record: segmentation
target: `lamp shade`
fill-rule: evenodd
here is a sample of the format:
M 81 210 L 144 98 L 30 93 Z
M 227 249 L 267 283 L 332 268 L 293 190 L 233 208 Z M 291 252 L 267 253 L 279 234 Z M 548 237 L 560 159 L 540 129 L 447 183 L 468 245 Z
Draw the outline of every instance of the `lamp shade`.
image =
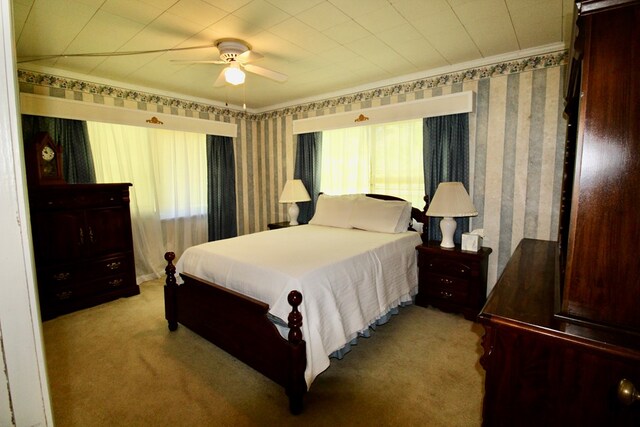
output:
M 426 213 L 427 216 L 440 217 L 457 217 L 476 216 L 478 213 L 462 183 L 460 182 L 441 182 L 438 186 L 435 194 Z
M 300 179 L 293 179 L 286 182 L 283 190 L 280 197 L 279 202 L 282 203 L 293 203 L 297 202 L 310 201 L 311 199 L 304 185 Z
M 459 217 L 474 216 L 478 213 L 463 185 L 461 182 L 443 182 L 438 185 L 432 201 L 426 213 L 427 216 L 438 217 L 443 217 L 440 223 L 440 227 L 442 235 L 441 247 L 450 249 L 455 247 L 453 238 L 457 225 L 453 217 Z

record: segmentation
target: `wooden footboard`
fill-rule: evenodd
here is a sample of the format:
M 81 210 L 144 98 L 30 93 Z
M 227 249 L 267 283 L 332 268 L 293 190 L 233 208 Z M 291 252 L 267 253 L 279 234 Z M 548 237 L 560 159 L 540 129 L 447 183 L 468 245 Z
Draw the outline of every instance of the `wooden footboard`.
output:
M 299 414 L 303 408 L 303 397 L 307 390 L 304 375 L 306 364 L 305 343 L 302 339 L 302 316 L 297 309 L 303 299 L 299 291 L 292 291 L 287 298 L 293 308 L 287 320 L 290 329 L 288 340 L 284 339 L 267 316 L 269 305 L 236 292 L 185 273 L 180 274 L 184 283 L 178 286 L 176 281 L 174 261 L 176 255 L 172 252 L 167 252 L 164 257 L 167 261 L 165 293 L 165 314 L 170 330 L 174 331 L 180 323 L 284 387 L 289 400 L 291 414 Z

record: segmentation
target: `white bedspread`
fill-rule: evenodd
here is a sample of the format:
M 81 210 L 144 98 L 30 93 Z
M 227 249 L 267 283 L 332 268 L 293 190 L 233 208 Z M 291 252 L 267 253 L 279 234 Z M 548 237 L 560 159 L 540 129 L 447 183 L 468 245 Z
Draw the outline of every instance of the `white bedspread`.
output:
M 252 234 L 191 247 L 182 255 L 176 265 L 177 272 L 186 272 L 265 302 L 270 306 L 270 314 L 286 321 L 291 308 L 287 301 L 288 292 L 295 289 L 302 293 L 303 299 L 300 310 L 303 316 L 303 336 L 306 342 L 307 364 L 305 379 L 309 388 L 316 376 L 329 367 L 329 355 L 349 342 L 378 318 L 402 302 L 408 302 L 417 291 L 416 246 L 422 242 L 417 232 L 393 234 L 310 225 L 303 225 Z

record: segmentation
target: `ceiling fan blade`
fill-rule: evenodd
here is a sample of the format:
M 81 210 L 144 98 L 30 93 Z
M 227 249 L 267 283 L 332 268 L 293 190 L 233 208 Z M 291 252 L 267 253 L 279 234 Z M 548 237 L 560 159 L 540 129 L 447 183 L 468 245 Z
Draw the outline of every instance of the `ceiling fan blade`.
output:
M 170 62 L 182 63 L 203 64 L 227 64 L 227 62 L 226 61 L 216 60 L 170 60 Z
M 216 87 L 221 87 L 225 85 L 226 82 L 225 75 L 226 66 L 220 73 L 213 86 Z
M 263 58 L 263 55 L 259 53 L 249 50 L 248 50 L 237 56 L 236 60 L 241 63 L 244 64 L 251 62 L 253 62 Z
M 258 66 L 250 64 L 245 64 L 247 65 L 243 65 L 246 71 L 274 80 L 280 82 L 285 82 L 289 77 L 285 74 L 284 74 Z

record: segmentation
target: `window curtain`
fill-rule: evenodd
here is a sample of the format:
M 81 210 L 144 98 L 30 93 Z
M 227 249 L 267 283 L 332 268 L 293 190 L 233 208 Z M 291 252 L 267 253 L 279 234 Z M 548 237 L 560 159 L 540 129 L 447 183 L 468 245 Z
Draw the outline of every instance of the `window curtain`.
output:
M 178 258 L 187 247 L 206 242 L 208 237 L 207 212 L 207 163 L 205 135 L 174 131 L 92 122 L 87 122 L 94 159 L 97 181 L 101 183 L 118 182 L 129 182 L 133 184 L 130 190 L 130 205 L 137 279 L 138 283 L 160 277 L 165 269 L 164 252 L 173 251 Z
M 469 192 L 469 144 L 468 113 L 425 118 L 423 129 L 423 143 L 425 189 L 432 199 L 440 182 L 462 182 L 465 188 Z M 439 224 L 441 218 L 429 217 L 429 231 L 428 235 L 430 240 L 442 240 Z M 457 226 L 454 238 L 455 243 L 460 243 L 462 233 L 468 231 L 469 225 L 469 217 L 456 218 Z
M 366 127 L 357 127 L 333 130 L 323 132 L 321 191 L 330 194 L 345 194 L 366 193 L 370 192 L 371 165 L 369 152 L 368 131 Z
M 424 205 L 424 193 L 423 140 L 422 119 L 333 130 L 323 132 L 322 157 L 322 175 L 321 190 L 329 194 L 378 193 L 393 195 L 412 202 L 414 206 L 422 209 Z
M 66 182 L 71 184 L 78 183 L 95 183 L 96 179 L 92 154 L 86 122 L 77 120 L 27 115 L 22 115 L 23 138 L 26 144 L 31 142 L 39 132 L 47 132 L 56 143 L 62 145 L 63 167 L 63 175 Z
M 208 235 L 209 241 L 218 240 L 237 236 L 236 201 L 235 174 L 235 164 L 232 138 L 212 135 L 206 135 L 208 182 Z
M 312 200 L 308 202 L 299 202 L 298 205 L 300 210 L 298 220 L 301 223 L 307 223 L 313 217 L 318 196 L 320 189 L 322 149 L 322 132 L 306 133 L 298 135 L 296 158 L 294 172 L 294 179 L 301 179 Z

